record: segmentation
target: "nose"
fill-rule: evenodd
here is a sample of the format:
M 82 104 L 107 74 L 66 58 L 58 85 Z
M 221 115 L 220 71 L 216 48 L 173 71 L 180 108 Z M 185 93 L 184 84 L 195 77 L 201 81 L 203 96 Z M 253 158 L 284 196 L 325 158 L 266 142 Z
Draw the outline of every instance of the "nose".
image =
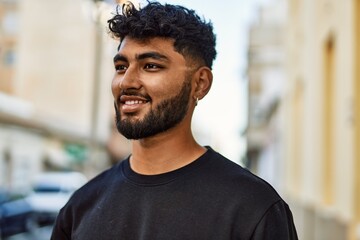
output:
M 138 72 L 136 68 L 129 67 L 126 71 L 125 73 L 118 75 L 115 76 L 115 80 L 117 83 L 118 88 L 122 89 L 120 90 L 135 89 L 139 89 L 141 86 L 141 81 L 140 81 Z

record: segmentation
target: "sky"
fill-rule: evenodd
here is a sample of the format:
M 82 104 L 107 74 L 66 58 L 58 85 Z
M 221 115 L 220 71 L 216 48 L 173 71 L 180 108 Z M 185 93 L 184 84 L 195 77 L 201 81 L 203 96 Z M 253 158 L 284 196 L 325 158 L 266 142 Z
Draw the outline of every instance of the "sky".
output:
M 160 0 L 160 2 L 181 5 L 196 11 L 198 15 L 213 23 L 214 31 L 217 37 L 217 59 L 214 61 L 213 72 L 214 77 L 212 87 L 208 95 L 204 99 L 200 101 L 195 112 L 193 122 L 193 127 L 204 133 L 205 138 L 198 139 L 201 144 L 206 145 L 210 145 L 227 157 L 236 162 L 239 162 L 245 152 L 246 142 L 242 134 L 246 127 L 247 121 L 247 90 L 246 69 L 247 65 L 246 61 L 248 34 L 249 25 L 256 19 L 257 10 L 260 5 L 268 4 L 271 0 L 229 0 L 221 2 L 216 0 Z M 146 1 L 139 1 L 141 6 Z

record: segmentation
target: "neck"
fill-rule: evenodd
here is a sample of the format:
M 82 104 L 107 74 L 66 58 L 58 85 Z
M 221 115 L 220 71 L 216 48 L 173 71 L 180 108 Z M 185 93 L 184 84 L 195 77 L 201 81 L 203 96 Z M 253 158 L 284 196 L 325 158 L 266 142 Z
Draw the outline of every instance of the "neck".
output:
M 135 172 L 146 175 L 152 175 L 159 174 L 175 170 L 188 164 L 200 157 L 206 150 L 206 149 L 198 144 L 195 140 L 190 130 L 184 131 L 180 128 L 179 131 L 175 128 L 145 139 L 135 140 L 132 143 L 132 154 L 130 160 L 131 167 Z

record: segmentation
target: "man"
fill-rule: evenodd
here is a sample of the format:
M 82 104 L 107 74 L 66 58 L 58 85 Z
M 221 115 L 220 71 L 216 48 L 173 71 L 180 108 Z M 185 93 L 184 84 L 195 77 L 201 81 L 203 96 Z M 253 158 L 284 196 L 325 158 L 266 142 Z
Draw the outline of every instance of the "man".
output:
M 191 119 L 196 105 L 209 91 L 212 81 L 212 63 L 216 56 L 214 35 L 212 25 L 199 17 L 194 11 L 178 6 L 150 2 L 143 8 L 137 11 L 131 3 L 123 6 L 123 14 L 116 14 L 109 22 L 110 31 L 121 40 L 118 51 L 114 58 L 115 74 L 112 84 L 117 127 L 120 133 L 132 141 L 132 154 L 126 159 L 96 177 L 75 193 L 59 214 L 52 235 L 53 240 L 67 239 L 100 240 L 120 239 L 131 240 L 228 240 L 232 239 L 251 240 L 267 239 L 278 240 L 297 239 L 291 212 L 286 204 L 270 185 L 208 147 L 201 146 L 195 141 L 191 131 Z

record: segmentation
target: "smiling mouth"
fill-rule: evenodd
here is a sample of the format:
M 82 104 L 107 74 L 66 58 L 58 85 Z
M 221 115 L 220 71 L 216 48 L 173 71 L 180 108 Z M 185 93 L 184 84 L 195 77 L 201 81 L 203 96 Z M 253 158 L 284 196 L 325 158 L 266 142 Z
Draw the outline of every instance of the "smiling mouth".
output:
M 138 100 L 128 100 L 121 103 L 124 103 L 122 104 L 129 105 L 144 104 L 148 101 Z
M 151 101 L 145 98 L 146 97 L 131 95 L 121 95 L 119 99 L 120 106 L 119 106 L 121 111 L 124 113 L 132 113 L 132 114 L 141 110 L 142 107 L 149 102 Z
M 141 104 L 146 103 L 150 101 L 150 98 L 145 96 L 138 95 L 126 94 L 122 94 L 119 98 L 119 102 L 122 104 L 127 104 L 131 105 L 136 104 Z

